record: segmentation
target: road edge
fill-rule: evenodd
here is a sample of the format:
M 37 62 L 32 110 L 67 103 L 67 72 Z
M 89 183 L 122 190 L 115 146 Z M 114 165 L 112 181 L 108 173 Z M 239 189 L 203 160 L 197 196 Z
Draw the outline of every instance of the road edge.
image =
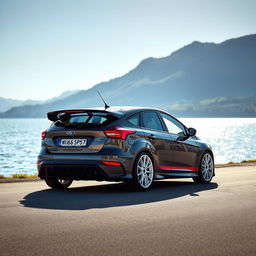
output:
M 42 179 L 38 178 L 19 178 L 15 179 L 0 179 L 0 184 L 4 183 L 8 183 L 25 182 L 35 182 L 42 181 Z M 256 163 L 234 163 L 232 164 L 217 164 L 216 163 L 215 168 L 220 168 L 235 167 L 252 166 L 256 166 Z

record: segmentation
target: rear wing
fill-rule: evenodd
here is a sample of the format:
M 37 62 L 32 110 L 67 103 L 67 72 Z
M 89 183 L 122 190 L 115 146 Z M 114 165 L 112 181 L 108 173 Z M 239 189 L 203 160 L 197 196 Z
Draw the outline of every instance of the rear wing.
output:
M 87 113 L 103 113 L 111 115 L 116 117 L 120 117 L 120 115 L 116 113 L 104 110 L 94 109 L 74 109 L 70 110 L 61 110 L 50 112 L 47 113 L 47 118 L 52 121 L 54 122 L 58 120 L 59 120 L 60 116 L 64 115 L 65 114 L 70 114 Z

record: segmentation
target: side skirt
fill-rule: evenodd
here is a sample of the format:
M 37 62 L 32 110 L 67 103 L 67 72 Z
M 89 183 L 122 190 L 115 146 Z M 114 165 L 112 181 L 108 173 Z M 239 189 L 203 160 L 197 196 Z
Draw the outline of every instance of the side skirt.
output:
M 171 178 L 187 178 L 198 177 L 198 174 L 196 173 L 176 173 L 175 172 L 171 173 L 159 174 L 155 175 L 155 179 Z
M 180 178 L 184 177 L 185 178 L 194 177 L 198 177 L 198 172 L 199 168 L 195 167 L 184 167 L 166 166 L 159 166 L 159 168 L 156 175 L 156 178 L 162 178 L 175 177 Z

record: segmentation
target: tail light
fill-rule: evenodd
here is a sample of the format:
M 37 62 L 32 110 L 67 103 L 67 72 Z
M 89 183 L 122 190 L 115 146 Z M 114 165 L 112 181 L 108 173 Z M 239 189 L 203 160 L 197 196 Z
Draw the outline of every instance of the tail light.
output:
M 41 135 L 41 139 L 44 140 L 46 136 L 46 130 L 44 131 L 42 131 Z
M 116 138 L 123 139 L 125 140 L 129 134 L 134 134 L 136 131 L 120 127 L 114 127 L 110 128 L 104 131 L 106 136 L 110 138 Z
M 41 165 L 42 163 L 41 159 L 40 161 L 39 159 L 37 162 L 37 165 Z

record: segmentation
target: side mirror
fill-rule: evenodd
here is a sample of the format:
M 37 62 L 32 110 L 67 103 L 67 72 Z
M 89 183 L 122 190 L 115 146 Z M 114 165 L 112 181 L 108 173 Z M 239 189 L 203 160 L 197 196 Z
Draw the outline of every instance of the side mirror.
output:
M 197 131 L 195 130 L 197 129 L 192 128 L 188 128 L 188 134 L 190 137 L 195 136 Z

